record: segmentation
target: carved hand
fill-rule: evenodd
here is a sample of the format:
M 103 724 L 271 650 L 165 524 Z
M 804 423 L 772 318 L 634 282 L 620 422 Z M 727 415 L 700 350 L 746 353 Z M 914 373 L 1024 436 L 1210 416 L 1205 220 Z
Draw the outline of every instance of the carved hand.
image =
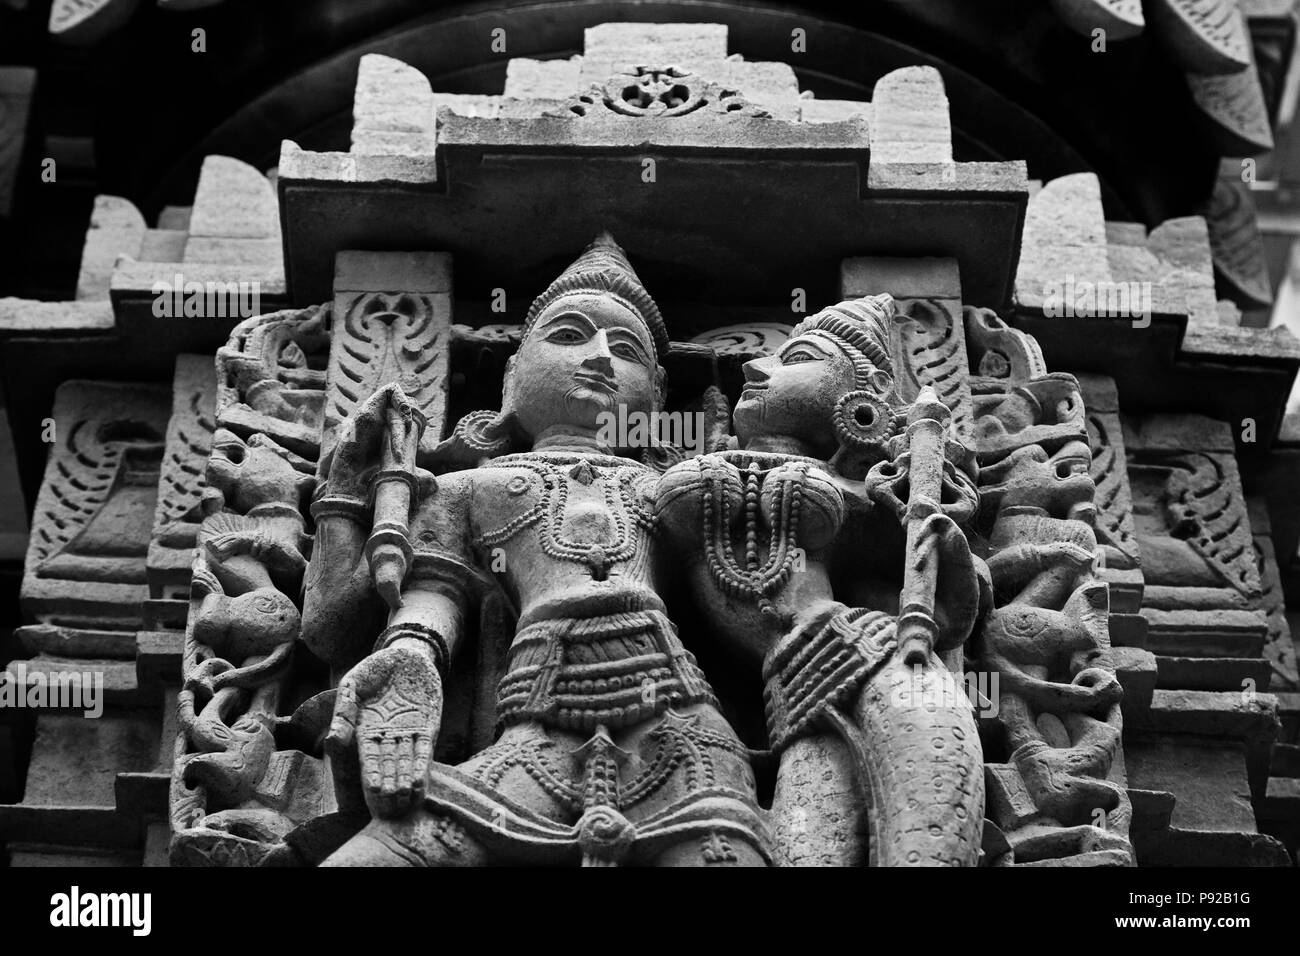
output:
M 968 540 L 958 525 L 945 514 L 935 513 L 925 519 L 922 528 L 924 538 L 931 538 L 938 563 L 935 615 L 939 630 L 936 648 L 942 651 L 959 645 L 968 637 L 983 604 L 990 597 L 987 570 L 980 567 L 982 562 L 970 552 Z
M 342 426 L 328 469 L 327 492 L 332 495 L 342 495 L 365 499 L 369 492 L 367 471 L 380 463 L 380 446 L 391 412 L 400 410 L 411 403 L 397 383 L 389 383 L 378 389 L 358 407 Z
M 442 705 L 442 681 L 430 653 L 418 646 L 396 645 L 381 649 L 355 666 L 340 683 L 332 726 L 326 742 L 333 760 L 346 764 L 359 762 L 360 779 L 367 804 L 374 815 L 386 818 L 402 817 L 421 800 L 440 724 Z

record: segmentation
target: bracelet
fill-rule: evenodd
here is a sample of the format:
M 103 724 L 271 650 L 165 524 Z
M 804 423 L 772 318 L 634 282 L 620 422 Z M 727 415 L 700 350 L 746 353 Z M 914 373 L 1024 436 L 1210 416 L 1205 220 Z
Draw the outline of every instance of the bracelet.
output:
M 435 664 L 440 674 L 445 674 L 450 661 L 450 651 L 446 639 L 437 631 L 431 627 L 415 622 L 399 622 L 388 626 L 380 634 L 373 648 L 372 653 L 382 650 L 401 638 L 411 638 L 421 641 L 433 649 L 435 657 Z
M 310 505 L 310 512 L 313 519 L 317 521 L 328 516 L 339 516 L 347 518 L 357 523 L 365 523 L 369 510 L 365 502 L 344 495 L 327 495 L 319 498 Z

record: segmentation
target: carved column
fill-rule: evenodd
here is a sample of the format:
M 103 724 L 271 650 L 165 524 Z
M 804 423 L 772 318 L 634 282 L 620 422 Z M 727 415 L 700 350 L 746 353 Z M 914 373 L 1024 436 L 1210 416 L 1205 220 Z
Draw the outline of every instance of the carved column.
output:
M 138 834 L 164 809 L 157 784 L 165 780 L 170 742 L 158 705 L 167 699 L 166 685 L 176 680 L 174 650 L 151 629 L 148 553 L 168 428 L 168 389 L 156 386 L 73 381 L 59 388 L 51 418 L 53 444 L 38 499 L 22 594 L 28 614 L 37 621 L 16 631 L 23 653 L 7 666 L 10 690 L 20 691 L 33 710 L 6 708 L 5 717 L 33 723 L 32 755 L 22 802 L 0 806 L 0 839 L 9 840 L 16 860 L 77 862 L 97 853 L 123 865 L 139 863 Z M 62 856 L 18 843 L 80 846 L 88 856 Z
M 1145 809 L 1135 821 L 1134 838 L 1141 860 L 1158 865 L 1249 861 L 1263 865 L 1281 863 L 1282 848 L 1258 832 L 1255 808 L 1265 806 L 1277 721 L 1277 700 L 1268 692 L 1274 672 L 1264 652 L 1269 631 L 1260 561 L 1236 462 L 1232 430 L 1227 423 L 1193 415 L 1125 416 L 1124 439 L 1144 581 L 1141 614 L 1147 623 L 1146 647 L 1154 654 L 1155 680 L 1149 708 L 1126 708 L 1131 730 L 1128 746 L 1134 787 Z
M 399 382 L 430 421 L 424 451 L 436 444 L 445 414 L 451 319 L 450 259 L 445 254 L 343 252 L 338 257 L 335 300 L 327 305 L 260 316 L 240 324 L 219 354 L 216 425 L 206 469 L 205 515 L 199 534 L 186 636 L 185 679 L 179 702 L 182 735 L 171 785 L 172 860 L 192 864 L 256 864 L 295 826 L 333 810 L 333 792 L 318 745 L 334 699 L 327 675 L 291 668 L 300 622 L 299 597 L 312 546 L 307 515 L 319 468 L 327 462 L 338 425 L 367 397 L 386 383 Z
M 446 253 L 386 253 L 343 251 L 336 258 L 333 306 L 336 324 L 331 342 L 323 442 L 326 455 L 331 449 L 337 427 L 367 397 L 384 384 L 398 382 L 430 423 L 422 436 L 421 450 L 428 453 L 438 443 L 445 422 L 452 304 L 451 259 Z
M 326 811 L 329 791 L 320 761 L 298 749 L 279 750 L 275 737 L 288 672 L 298 631 L 298 595 L 310 548 L 306 518 L 320 446 L 329 307 L 316 307 L 255 317 L 238 325 L 217 359 L 216 427 L 211 443 L 186 628 L 183 684 L 177 706 L 180 725 L 170 794 L 171 861 L 256 864 L 287 827 Z
M 981 501 L 988 537 L 988 561 L 993 579 L 995 607 L 983 624 L 973 648 L 978 668 L 998 675 L 998 712 L 990 721 L 988 755 L 1001 753 L 1003 761 L 987 764 L 987 822 L 997 828 L 1016 865 L 1132 865 L 1127 833 L 1130 815 L 1121 742 L 1120 687 L 1110 643 L 1108 589 L 1096 572 L 1098 549 L 1090 449 L 1082 395 L 1072 375 L 1048 373 L 1036 341 L 1008 327 L 990 311 L 967 308 L 964 319 L 974 375 L 971 384 L 975 413 L 975 445 L 979 456 Z

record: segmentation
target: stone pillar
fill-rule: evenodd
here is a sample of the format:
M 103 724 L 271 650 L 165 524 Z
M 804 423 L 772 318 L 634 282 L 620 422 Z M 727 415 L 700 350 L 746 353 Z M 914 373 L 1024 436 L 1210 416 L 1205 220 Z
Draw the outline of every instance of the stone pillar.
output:
M 335 324 L 331 342 L 323 446 L 325 454 L 332 446 L 335 429 L 376 389 L 391 382 L 400 383 L 430 423 L 421 440 L 421 450 L 430 452 L 440 438 L 446 415 L 452 308 L 451 258 L 446 253 L 391 253 L 343 251 L 336 257 L 334 310 Z
M 106 857 L 112 862 L 130 865 L 141 861 L 140 835 L 149 819 L 161 819 L 166 807 L 166 783 L 174 734 L 167 731 L 179 677 L 179 636 L 149 631 L 149 548 L 166 452 L 170 404 L 167 389 L 152 386 L 70 381 L 58 390 L 53 416 L 55 440 L 37 502 L 22 595 L 27 613 L 37 621 L 17 631 L 24 655 L 8 664 L 8 693 L 20 695 L 4 713 L 25 722 L 33 740 L 25 793 L 18 804 L 0 806 L 0 840 L 7 840 L 18 863 L 78 863 Z

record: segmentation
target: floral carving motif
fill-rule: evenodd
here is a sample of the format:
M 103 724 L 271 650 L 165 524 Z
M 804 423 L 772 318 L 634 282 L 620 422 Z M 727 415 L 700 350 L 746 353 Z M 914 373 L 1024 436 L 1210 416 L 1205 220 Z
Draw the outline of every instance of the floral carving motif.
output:
M 768 117 L 766 111 L 750 103 L 739 90 L 711 81 L 700 75 L 674 65 L 638 65 L 613 76 L 603 84 L 596 84 L 572 98 L 563 115 L 586 117 L 605 110 L 626 117 L 678 117 L 701 111 L 755 117 Z

